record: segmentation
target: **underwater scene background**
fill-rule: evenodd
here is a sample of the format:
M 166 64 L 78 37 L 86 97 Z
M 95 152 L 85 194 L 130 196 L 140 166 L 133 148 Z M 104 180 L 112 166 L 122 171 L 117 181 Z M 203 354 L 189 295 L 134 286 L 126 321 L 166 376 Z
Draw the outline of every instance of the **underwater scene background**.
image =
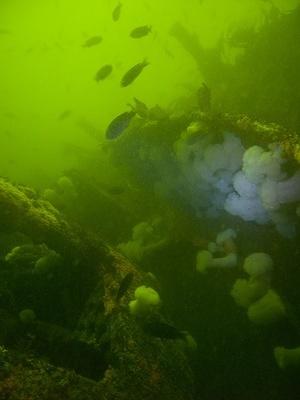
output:
M 66 0 L 0 0 L 0 400 L 77 399 L 133 400 L 141 398 L 169 400 L 300 399 L 300 111 L 300 0 L 152 0 L 88 0 L 81 2 Z

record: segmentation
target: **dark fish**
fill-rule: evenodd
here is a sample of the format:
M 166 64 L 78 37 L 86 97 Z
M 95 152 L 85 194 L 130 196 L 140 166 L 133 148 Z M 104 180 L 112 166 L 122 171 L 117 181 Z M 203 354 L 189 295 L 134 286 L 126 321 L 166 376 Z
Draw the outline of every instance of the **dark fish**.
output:
M 175 327 L 166 323 L 158 321 L 153 321 L 155 322 L 146 322 L 143 324 L 143 328 L 145 332 L 151 336 L 166 339 L 174 339 L 172 340 L 180 339 L 184 339 L 186 335 L 185 334 L 185 333 L 179 330 Z
M 122 3 L 119 2 L 118 4 L 113 11 L 112 16 L 113 21 L 115 21 L 115 22 L 119 20 L 121 12 L 122 7 Z
M 149 65 L 149 64 L 146 59 L 142 62 L 137 64 L 127 71 L 123 77 L 121 81 L 121 86 L 124 87 L 129 86 L 141 73 L 145 67 Z
M 122 298 L 127 291 L 131 284 L 133 280 L 134 275 L 132 272 L 128 272 L 122 280 L 120 284 L 116 298 L 118 302 L 121 298 Z
M 102 37 L 100 36 L 95 36 L 93 37 L 92 37 L 86 40 L 86 41 L 83 45 L 83 47 L 87 48 L 100 44 L 102 41 Z
M 131 31 L 130 36 L 135 39 L 141 38 L 148 35 L 151 32 L 152 28 L 151 26 L 146 25 L 135 28 Z
M 113 119 L 109 125 L 106 130 L 106 138 L 110 140 L 115 139 L 123 133 L 128 127 L 132 119 L 135 116 L 136 112 L 134 111 L 128 111 L 130 112 L 125 112 L 119 115 L 115 118 Z
M 111 74 L 113 69 L 112 65 L 111 65 L 108 64 L 101 67 L 96 74 L 95 79 L 98 82 L 105 79 Z
M 147 118 L 149 114 L 149 110 L 146 104 L 134 97 L 134 100 L 135 104 L 133 105 L 129 105 L 136 113 L 137 114 L 142 118 Z
M 65 111 L 61 113 L 58 117 L 58 120 L 61 121 L 65 120 L 66 119 L 71 115 L 72 111 L 70 110 L 65 110 Z

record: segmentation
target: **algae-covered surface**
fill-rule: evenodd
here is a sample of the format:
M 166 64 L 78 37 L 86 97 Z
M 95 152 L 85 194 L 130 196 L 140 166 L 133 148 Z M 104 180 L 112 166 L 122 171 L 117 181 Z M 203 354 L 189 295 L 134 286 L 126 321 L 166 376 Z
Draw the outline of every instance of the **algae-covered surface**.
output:
M 295 400 L 300 398 L 300 113 L 299 83 L 300 79 L 300 5 L 298 0 L 261 0 L 113 1 L 4 1 L 0 6 L 0 400 L 218 400 Z

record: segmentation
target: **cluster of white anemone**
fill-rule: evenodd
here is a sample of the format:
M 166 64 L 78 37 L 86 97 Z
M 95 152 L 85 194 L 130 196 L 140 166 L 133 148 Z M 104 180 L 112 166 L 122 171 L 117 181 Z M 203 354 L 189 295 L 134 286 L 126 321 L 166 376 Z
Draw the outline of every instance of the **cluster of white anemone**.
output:
M 294 175 L 290 176 L 284 173 L 282 167 L 285 162 L 279 147 L 272 145 L 266 150 L 259 146 L 253 146 L 247 149 L 243 147 L 240 139 L 231 133 L 224 133 L 222 143 L 213 143 L 209 135 L 201 135 L 195 140 L 191 140 L 187 130 L 176 143 L 175 150 L 182 174 L 179 179 L 179 185 L 184 186 L 182 191 L 186 199 L 195 210 L 197 215 L 205 215 L 211 217 L 218 216 L 220 212 L 224 210 L 233 215 L 241 217 L 244 221 L 251 221 L 261 224 L 271 223 L 275 225 L 279 233 L 287 237 L 293 237 L 295 233 L 295 225 L 293 219 L 300 214 L 299 208 L 300 194 L 300 170 L 296 171 Z M 287 205 L 292 205 L 293 210 L 290 216 L 282 209 Z

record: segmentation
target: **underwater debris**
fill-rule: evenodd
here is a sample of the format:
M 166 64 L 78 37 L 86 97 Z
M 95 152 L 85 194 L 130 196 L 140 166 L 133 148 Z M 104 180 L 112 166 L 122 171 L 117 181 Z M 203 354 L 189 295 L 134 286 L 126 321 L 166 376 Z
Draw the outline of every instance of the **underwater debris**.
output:
M 65 314 L 74 330 L 72 332 L 47 321 L 47 313 L 38 308 L 43 292 L 40 285 L 42 276 L 30 275 L 37 283 L 36 291 L 29 288 L 30 298 L 36 299 L 36 304 L 24 304 L 16 310 L 27 307 L 32 309 L 45 320 L 22 326 L 21 336 L 16 337 L 38 353 L 29 358 L 26 354 L 24 364 L 20 363 L 20 353 L 7 383 L 14 382 L 14 387 L 7 386 L 8 397 L 22 398 L 24 394 L 30 393 L 36 398 L 43 398 L 45 392 L 53 394 L 54 398 L 60 398 L 68 390 L 67 397 L 97 399 L 104 396 L 108 398 L 153 398 L 153 392 L 162 394 L 162 398 L 169 400 L 192 400 L 190 393 L 193 384 L 192 373 L 182 348 L 176 343 L 164 343 L 155 339 L 149 348 L 142 345 L 147 339 L 135 319 L 120 307 L 112 315 L 109 308 L 112 302 L 115 306 L 116 290 L 111 290 L 119 287 L 118 280 L 132 270 L 138 281 L 142 281 L 141 273 L 121 255 L 108 247 L 93 233 L 84 231 L 82 227 L 72 226 L 57 213 L 52 214 L 52 209 L 41 209 L 47 202 L 27 198 L 19 189 L 10 184 L 3 185 L 0 178 L 0 216 L 2 221 L 4 216 L 8 215 L 9 224 L 7 229 L 11 230 L 26 231 L 34 243 L 44 241 L 48 246 L 63 254 L 64 264 L 59 271 L 72 275 L 73 291 L 77 299 L 67 299 L 68 310 Z M 65 305 L 55 298 L 58 289 L 64 286 L 64 281 L 57 280 L 53 287 L 52 300 L 57 300 L 59 308 L 63 309 Z M 103 350 L 102 345 L 108 322 L 109 350 Z M 150 374 L 162 377 L 153 390 L 154 384 Z M 79 258 L 83 261 L 74 268 L 80 274 L 73 276 L 73 261 L 77 263 Z M 80 298 L 78 293 L 84 285 L 85 298 Z M 11 212 L 20 215 L 20 218 L 10 219 Z M 60 185 L 68 187 L 68 183 L 64 178 Z M 80 327 L 76 327 L 77 315 L 80 319 Z M 115 364 L 111 359 L 121 360 L 120 364 Z M 0 381 L 0 392 L 6 383 Z M 144 368 L 137 368 L 140 362 L 144 363 Z M 78 311 L 79 299 L 83 312 Z M 30 332 L 24 339 L 23 330 Z M 18 203 L 24 198 L 24 208 Z M 88 275 L 87 281 L 81 281 Z M 86 300 L 87 307 L 83 308 Z M 63 324 L 67 321 L 60 319 Z M 50 364 L 44 362 L 46 358 Z M 115 396 L 116 390 L 120 393 Z M 7 226 L 2 225 L 1 230 Z M 126 364 L 128 369 L 123 369 Z M 71 318 L 75 314 L 76 319 Z
M 112 17 L 113 21 L 117 22 L 120 18 L 122 8 L 122 4 L 120 1 L 114 9 L 112 13 Z
M 103 39 L 101 36 L 94 36 L 86 40 L 82 47 L 87 48 L 89 48 L 97 45 L 101 43 Z
M 106 130 L 106 138 L 110 140 L 116 139 L 118 137 L 127 129 L 132 119 L 136 114 L 135 111 L 128 111 L 130 112 L 125 112 L 119 115 L 112 120 L 108 126 Z
M 108 64 L 102 66 L 98 71 L 95 76 L 95 79 L 98 83 L 100 80 L 104 80 L 112 73 L 113 69 L 112 65 Z
M 135 28 L 131 31 L 130 36 L 135 39 L 138 39 L 146 36 L 151 32 L 152 28 L 152 27 L 148 25 L 143 25 L 145 26 L 140 26 Z
M 121 85 L 122 87 L 126 87 L 133 83 L 142 72 L 146 66 L 147 67 L 149 64 L 149 62 L 145 59 L 144 61 L 135 65 L 126 72 L 123 77 L 121 81 Z

